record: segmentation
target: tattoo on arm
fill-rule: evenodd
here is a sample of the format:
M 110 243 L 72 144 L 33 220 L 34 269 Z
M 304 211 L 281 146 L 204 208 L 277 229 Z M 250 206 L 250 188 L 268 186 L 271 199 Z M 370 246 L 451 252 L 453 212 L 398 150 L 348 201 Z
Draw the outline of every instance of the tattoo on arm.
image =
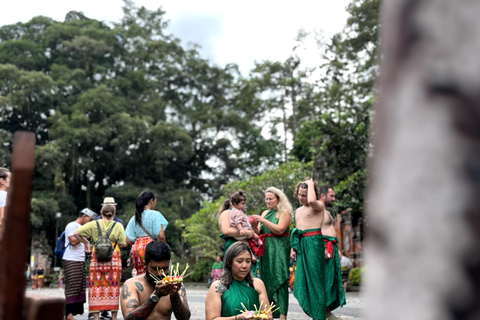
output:
M 191 315 L 186 297 L 186 293 L 185 288 L 182 283 L 182 286 L 179 291 L 179 292 L 173 295 L 171 293 L 170 298 L 172 309 L 176 319 L 181 320 L 186 320 L 190 319 Z
M 144 287 L 143 286 L 140 282 L 136 281 L 135 280 L 135 285 L 140 292 L 143 292 L 144 291 Z
M 126 307 L 129 308 L 137 308 L 138 306 L 138 301 L 135 299 L 131 299 L 127 302 Z
M 125 300 L 132 295 L 128 288 L 129 287 L 125 284 L 124 283 L 122 290 L 122 299 Z
M 215 287 L 215 292 L 221 294 L 223 294 L 227 289 L 225 285 L 221 283 L 219 285 Z
M 146 319 L 150 316 L 152 311 L 158 303 L 154 303 L 151 299 L 147 299 L 142 305 L 131 311 L 127 312 L 126 316 L 123 318 L 126 320 L 142 320 Z M 127 304 L 127 307 L 129 307 L 129 304 L 137 304 L 138 307 L 138 303 L 135 299 L 131 299 Z

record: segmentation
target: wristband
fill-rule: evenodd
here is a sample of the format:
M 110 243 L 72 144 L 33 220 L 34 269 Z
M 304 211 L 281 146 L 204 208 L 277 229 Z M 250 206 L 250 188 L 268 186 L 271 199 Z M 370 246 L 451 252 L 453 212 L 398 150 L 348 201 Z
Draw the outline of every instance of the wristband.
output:
M 235 315 L 235 320 L 237 320 L 237 315 Z

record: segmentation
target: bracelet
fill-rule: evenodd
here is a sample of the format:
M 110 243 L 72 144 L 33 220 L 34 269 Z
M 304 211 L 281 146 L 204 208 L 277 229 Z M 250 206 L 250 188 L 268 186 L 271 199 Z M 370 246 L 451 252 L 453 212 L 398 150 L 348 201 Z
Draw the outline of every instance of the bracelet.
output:
M 237 320 L 237 315 L 235 315 L 235 320 Z

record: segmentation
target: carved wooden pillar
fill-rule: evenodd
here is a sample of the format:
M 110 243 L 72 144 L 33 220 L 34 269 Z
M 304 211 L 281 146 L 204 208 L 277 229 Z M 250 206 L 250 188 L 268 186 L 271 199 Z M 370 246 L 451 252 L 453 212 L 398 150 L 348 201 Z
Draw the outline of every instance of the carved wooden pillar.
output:
M 28 261 L 28 255 L 30 224 L 31 194 L 33 183 L 35 136 L 32 132 L 17 132 L 14 137 L 11 170 L 12 174 L 10 188 L 8 192 L 7 205 L 4 222 L 0 236 L 0 320 L 24 319 L 29 320 L 59 320 L 63 318 L 65 299 L 30 296 L 25 297 L 26 280 L 25 267 Z
M 375 107 L 374 146 L 374 162 L 369 164 L 372 171 L 368 193 L 368 227 L 366 254 L 367 273 L 365 290 L 367 299 L 365 318 L 370 320 L 399 319 L 443 320 L 458 319 L 478 319 L 480 314 L 480 208 L 480 92 L 480 18 L 480 2 L 471 0 L 385 0 L 382 9 L 381 62 L 380 69 L 379 96 Z

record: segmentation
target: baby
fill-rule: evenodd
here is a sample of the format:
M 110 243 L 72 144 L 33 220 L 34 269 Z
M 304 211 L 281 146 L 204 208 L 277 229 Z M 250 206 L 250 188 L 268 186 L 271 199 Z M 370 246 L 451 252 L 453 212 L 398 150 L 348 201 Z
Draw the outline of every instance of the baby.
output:
M 241 191 L 236 192 L 236 197 L 231 198 L 230 202 L 232 207 L 229 217 L 230 226 L 238 229 L 241 236 L 237 237 L 233 237 L 237 240 L 247 240 L 246 234 L 247 230 L 252 230 L 252 227 L 247 216 L 243 211 L 245 207 L 246 203 L 246 195 Z M 260 246 L 262 245 L 262 241 L 257 234 L 253 232 L 252 240 L 253 240 L 255 245 Z

